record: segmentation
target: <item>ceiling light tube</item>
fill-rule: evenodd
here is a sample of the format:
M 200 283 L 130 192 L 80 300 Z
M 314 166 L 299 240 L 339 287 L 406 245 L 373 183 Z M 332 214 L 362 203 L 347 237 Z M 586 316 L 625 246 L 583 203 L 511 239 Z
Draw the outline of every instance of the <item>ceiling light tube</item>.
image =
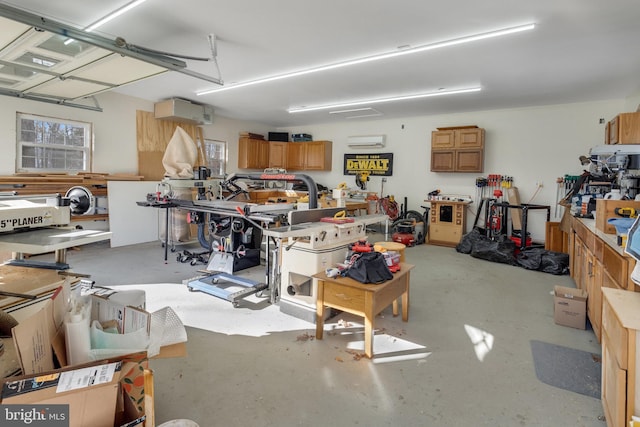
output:
M 91 32 L 101 26 L 115 18 L 134 8 L 148 0 L 135 0 L 131 2 L 109 14 L 103 18 L 90 25 L 83 30 L 87 32 Z M 68 45 L 74 41 L 74 39 L 70 38 L 64 42 L 64 45 Z
M 442 48 L 506 35 L 513 34 L 534 29 L 536 24 L 529 24 L 492 31 L 434 43 L 385 53 L 346 61 L 293 72 L 239 83 L 218 88 L 196 92 L 197 97 L 198 96 L 265 83 L 304 75 L 334 69 L 375 61 Z
M 132 9 L 145 2 L 147 0 L 135 0 L 131 2 L 109 14 L 103 18 L 86 28 L 85 27 L 85 31 L 90 32 L 110 21 L 115 18 Z
M 439 96 L 476 92 L 480 91 L 482 87 L 473 87 L 475 88 L 470 88 L 454 90 L 433 92 L 428 93 L 400 96 L 394 97 L 373 99 L 357 101 L 310 107 L 291 108 L 287 110 L 290 113 L 297 113 L 315 111 L 336 108 L 345 108 L 359 105 L 370 104 L 375 104 L 416 99 Z

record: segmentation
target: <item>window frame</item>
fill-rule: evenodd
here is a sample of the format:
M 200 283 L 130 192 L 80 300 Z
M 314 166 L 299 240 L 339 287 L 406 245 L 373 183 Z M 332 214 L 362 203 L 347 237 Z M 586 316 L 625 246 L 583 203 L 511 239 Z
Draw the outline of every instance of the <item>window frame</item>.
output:
M 15 169 L 16 173 L 61 173 L 76 174 L 82 172 L 92 172 L 93 149 L 94 147 L 93 140 L 93 123 L 78 120 L 66 119 L 21 112 L 16 112 L 16 146 Z M 83 129 L 83 146 L 72 146 L 72 145 L 24 141 L 22 140 L 23 130 L 22 124 L 23 120 L 39 121 L 48 123 L 69 126 Z M 76 168 L 56 167 L 23 167 L 25 155 L 24 149 L 28 147 L 64 151 L 81 152 L 83 157 L 83 167 L 80 169 Z M 34 157 L 37 163 L 38 157 L 37 153 Z
M 216 178 L 223 178 L 226 176 L 226 172 L 228 160 L 228 149 L 226 141 L 204 138 L 204 147 L 206 166 L 210 169 L 211 173 L 211 177 Z M 211 145 L 213 145 L 222 147 L 222 158 L 220 159 L 221 163 L 221 171 L 218 170 L 214 171 L 212 167 L 213 165 L 212 161 L 216 158 L 211 158 L 209 148 L 207 148 Z

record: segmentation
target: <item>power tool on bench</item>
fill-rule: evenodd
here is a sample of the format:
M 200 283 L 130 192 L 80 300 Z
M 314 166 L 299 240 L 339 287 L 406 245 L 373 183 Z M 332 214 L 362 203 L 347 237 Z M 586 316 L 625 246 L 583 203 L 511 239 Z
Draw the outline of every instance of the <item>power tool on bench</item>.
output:
M 637 217 L 638 212 L 633 208 L 631 207 L 619 207 L 614 209 L 614 213 L 619 216 L 621 217 L 628 218 L 633 218 Z

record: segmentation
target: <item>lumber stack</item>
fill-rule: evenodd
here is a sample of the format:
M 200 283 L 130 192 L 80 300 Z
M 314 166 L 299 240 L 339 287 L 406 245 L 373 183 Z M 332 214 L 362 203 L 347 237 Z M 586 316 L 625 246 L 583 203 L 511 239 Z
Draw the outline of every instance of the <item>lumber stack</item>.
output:
M 16 194 L 21 196 L 34 195 L 57 194 L 65 195 L 68 190 L 75 186 L 81 186 L 86 188 L 95 196 L 107 196 L 107 182 L 111 180 L 130 181 L 138 181 L 143 180 L 143 176 L 126 174 L 88 173 L 80 173 L 76 175 L 72 175 L 61 173 L 45 174 L 23 173 L 7 176 L 0 176 L 0 192 L 16 192 Z M 109 217 L 106 213 L 101 215 L 91 215 L 91 218 L 100 219 L 105 219 Z M 81 219 L 83 220 L 90 219 L 86 216 L 71 218 L 77 220 Z

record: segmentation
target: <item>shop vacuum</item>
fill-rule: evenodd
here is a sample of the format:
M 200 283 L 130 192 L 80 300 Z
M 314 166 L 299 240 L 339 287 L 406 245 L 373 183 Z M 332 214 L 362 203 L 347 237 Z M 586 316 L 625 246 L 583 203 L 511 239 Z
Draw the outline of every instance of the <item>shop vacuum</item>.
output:
M 415 225 L 413 220 L 407 220 L 401 222 L 395 227 L 396 231 L 392 235 L 392 241 L 397 243 L 401 243 L 408 247 L 414 246 L 416 243 L 415 229 Z

